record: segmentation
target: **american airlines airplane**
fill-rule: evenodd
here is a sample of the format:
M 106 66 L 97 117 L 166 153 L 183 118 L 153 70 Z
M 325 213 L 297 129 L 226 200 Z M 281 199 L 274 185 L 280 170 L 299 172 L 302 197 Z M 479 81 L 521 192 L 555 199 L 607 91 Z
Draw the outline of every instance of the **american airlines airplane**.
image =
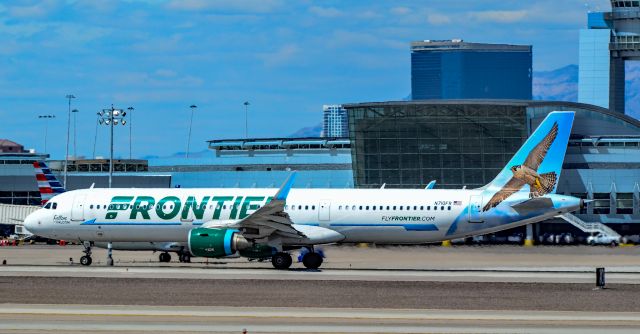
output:
M 91 248 L 94 243 L 140 242 L 175 243 L 182 245 L 189 255 L 216 258 L 237 255 L 253 259 L 270 259 L 276 269 L 288 269 L 292 263 L 290 251 L 302 248 L 310 249 L 303 257 L 304 267 L 316 269 L 322 265 L 323 257 L 313 250 L 316 245 L 335 243 L 421 244 L 491 233 L 544 220 L 560 214 L 575 211 L 585 204 L 582 199 L 555 194 L 574 117 L 574 112 L 551 112 L 492 182 L 478 189 L 292 189 L 296 177 L 293 172 L 280 189 L 182 188 L 155 189 L 139 188 L 97 188 L 68 191 L 51 198 L 44 207 L 26 218 L 25 227 L 34 234 L 50 238 L 82 241 L 85 247 L 82 265 L 91 265 Z M 114 263 L 109 252 L 108 264 Z

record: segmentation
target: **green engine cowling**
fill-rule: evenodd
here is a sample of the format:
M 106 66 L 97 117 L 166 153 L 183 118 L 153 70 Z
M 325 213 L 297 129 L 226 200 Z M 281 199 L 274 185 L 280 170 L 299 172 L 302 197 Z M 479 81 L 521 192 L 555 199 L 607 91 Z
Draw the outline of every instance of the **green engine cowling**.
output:
M 237 230 L 230 229 L 210 228 L 201 227 L 193 229 L 189 232 L 188 243 L 189 249 L 192 255 L 199 257 L 205 257 L 216 258 L 231 255 L 237 251 L 249 248 L 252 246 L 243 236 L 239 234 Z
M 239 255 L 251 259 L 265 259 L 270 258 L 277 252 L 276 248 L 268 245 L 262 244 L 255 244 L 248 248 L 239 251 Z

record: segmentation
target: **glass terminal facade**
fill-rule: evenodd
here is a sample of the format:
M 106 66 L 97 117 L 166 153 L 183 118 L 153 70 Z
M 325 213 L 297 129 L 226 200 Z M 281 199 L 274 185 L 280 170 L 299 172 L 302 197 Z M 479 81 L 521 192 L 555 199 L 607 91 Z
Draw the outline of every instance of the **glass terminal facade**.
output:
M 414 188 L 423 187 L 431 180 L 437 180 L 439 188 L 478 187 L 490 182 L 516 151 L 527 136 L 526 121 L 526 107 L 522 105 L 495 105 L 428 102 L 396 102 L 348 106 L 351 132 L 354 177 L 357 187 L 379 187 L 383 184 L 396 188 Z

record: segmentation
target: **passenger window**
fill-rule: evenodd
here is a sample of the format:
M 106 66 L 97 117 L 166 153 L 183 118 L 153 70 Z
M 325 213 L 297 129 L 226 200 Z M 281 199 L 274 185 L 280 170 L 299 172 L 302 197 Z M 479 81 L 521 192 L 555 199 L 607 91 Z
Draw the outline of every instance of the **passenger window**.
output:
M 444 206 L 441 206 L 441 210 L 444 211 Z
M 90 205 L 89 208 L 92 209 L 93 209 L 93 205 Z
M 399 206 L 399 210 L 403 210 L 403 206 Z
M 427 211 L 430 211 L 431 207 L 430 209 L 430 206 L 427 206 Z
M 361 206 L 359 206 L 359 210 L 362 210 L 364 208 Z
M 342 210 L 342 206 L 340 205 L 338 208 L 338 210 Z
M 226 211 L 227 207 L 226 205 L 225 205 L 223 205 L 223 209 L 225 209 Z
M 420 206 L 420 210 L 423 211 L 424 210 L 424 206 Z
M 302 206 L 300 204 L 298 207 L 299 210 L 302 210 Z
M 448 210 L 450 211 L 451 210 L 451 206 L 448 206 Z
M 305 210 L 308 210 L 309 209 L 308 205 L 305 205 Z
M 393 206 L 393 210 L 396 210 L 396 206 Z
M 434 211 L 438 210 L 437 209 L 437 206 L 434 206 Z
M 376 210 L 376 206 L 373 206 L 373 210 L 375 211 Z
M 315 206 L 312 206 L 312 210 L 315 210 Z
M 356 206 L 354 206 L 356 205 L 352 206 L 352 211 L 355 211 L 356 210 Z
M 417 210 L 417 206 L 414 206 L 413 209 L 416 210 Z

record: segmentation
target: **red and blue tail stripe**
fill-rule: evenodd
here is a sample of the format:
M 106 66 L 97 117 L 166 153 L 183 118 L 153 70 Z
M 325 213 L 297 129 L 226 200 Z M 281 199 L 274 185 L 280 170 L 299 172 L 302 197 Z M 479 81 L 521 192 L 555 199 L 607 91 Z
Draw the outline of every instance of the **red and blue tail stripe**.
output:
M 41 196 L 41 205 L 45 205 L 51 198 L 66 191 L 62 185 L 57 179 L 46 164 L 43 162 L 34 162 L 33 165 L 35 170 L 36 178 L 38 186 Z

